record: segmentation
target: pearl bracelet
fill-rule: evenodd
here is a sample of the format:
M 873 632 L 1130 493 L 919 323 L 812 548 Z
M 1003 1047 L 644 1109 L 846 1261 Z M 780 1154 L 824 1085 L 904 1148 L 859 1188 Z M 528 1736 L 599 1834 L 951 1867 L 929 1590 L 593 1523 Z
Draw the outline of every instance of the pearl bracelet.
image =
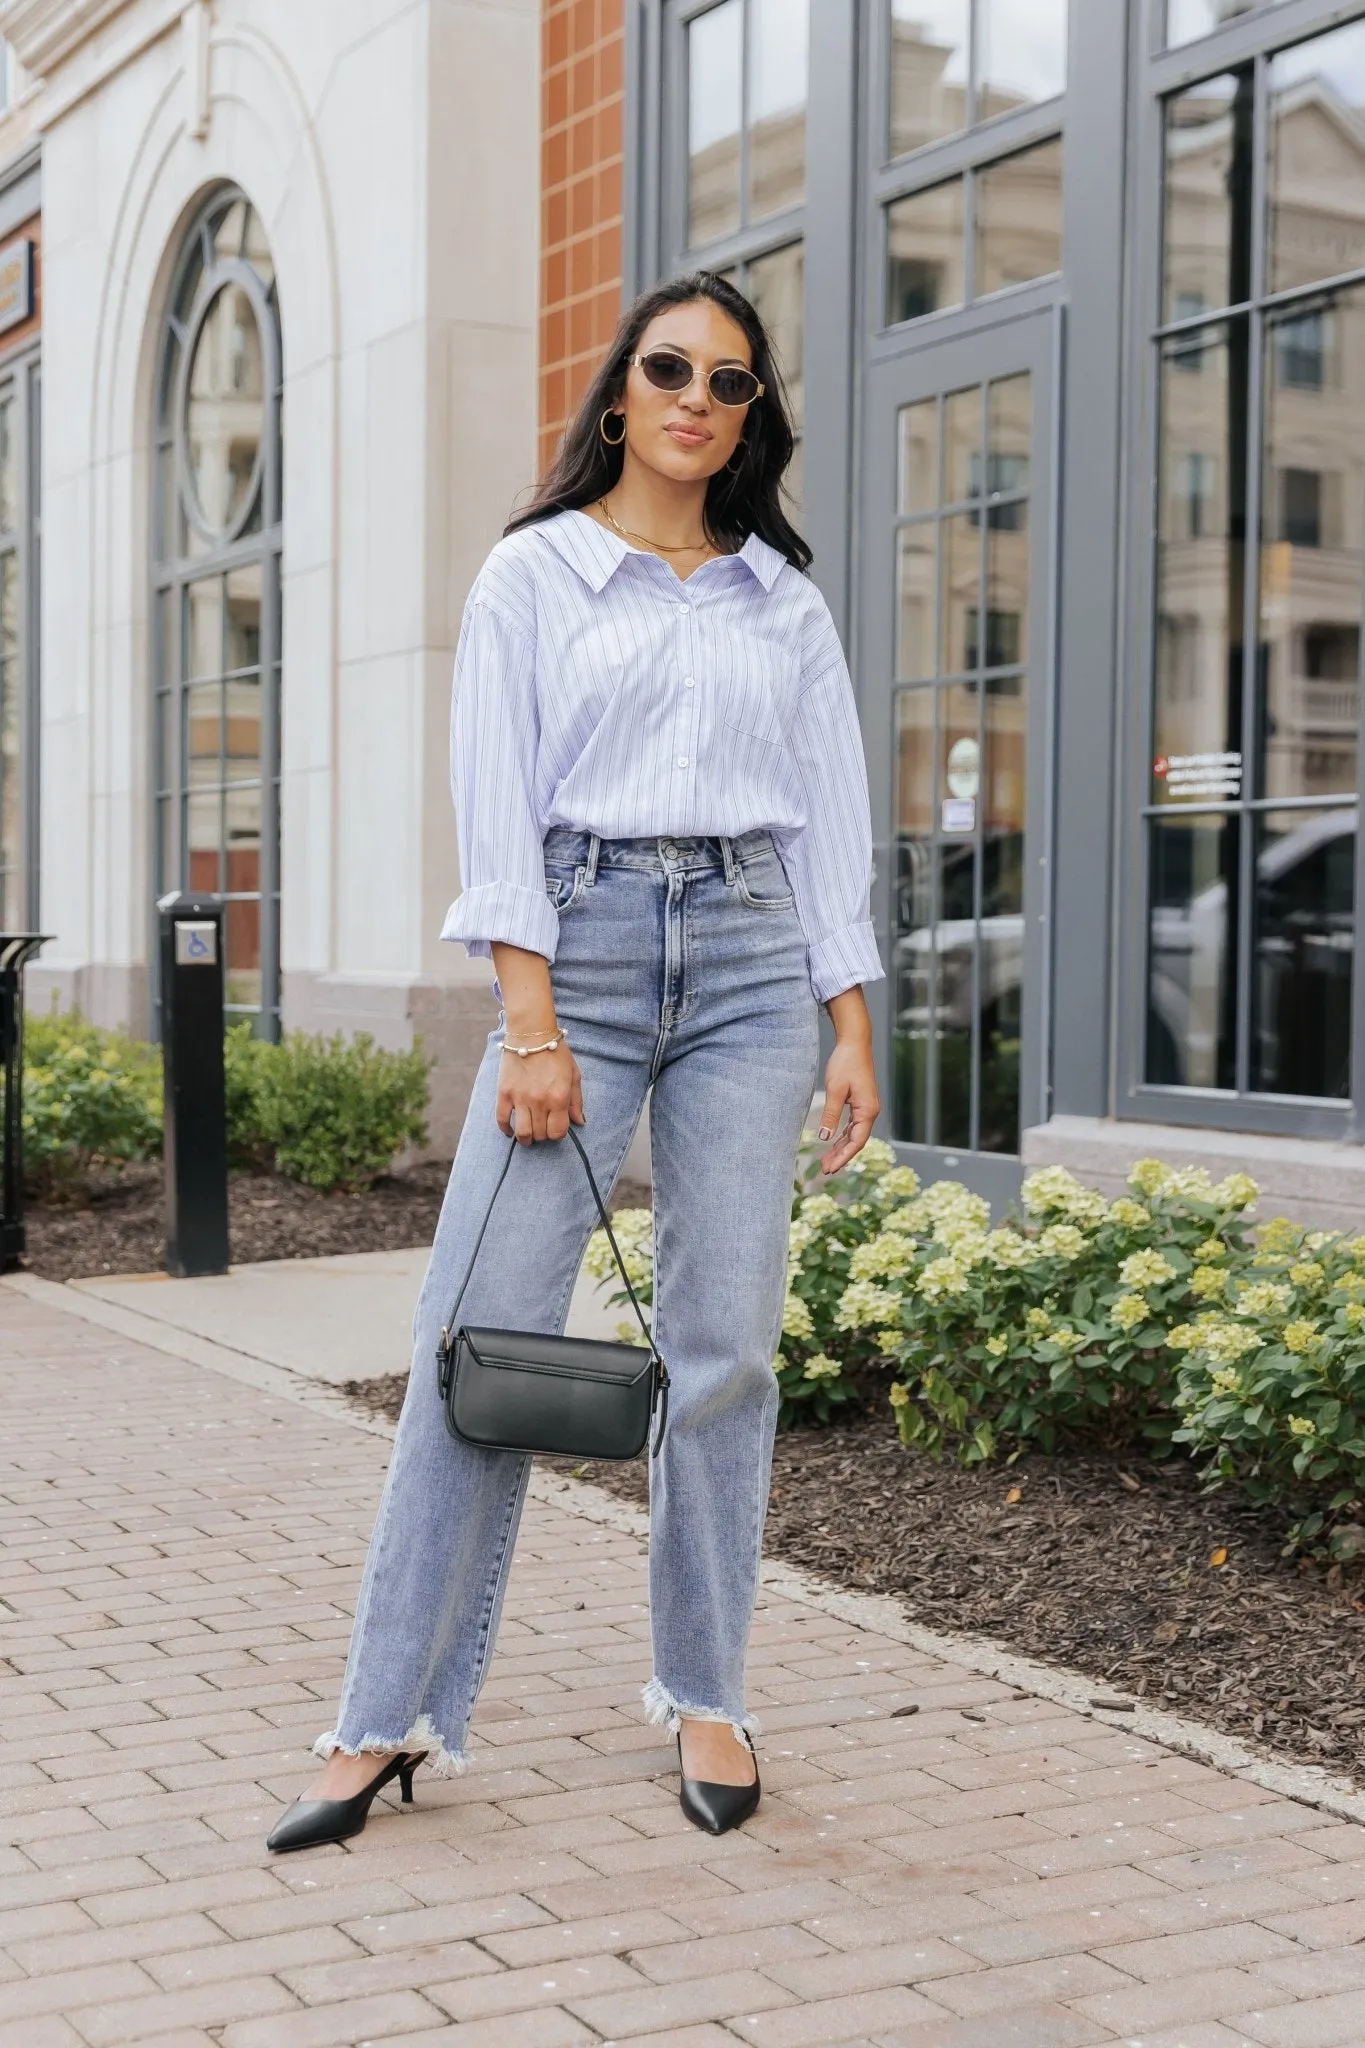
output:
M 554 1037 L 538 1045 L 519 1046 L 503 1043 L 501 1050 L 506 1053 L 512 1053 L 523 1059 L 530 1054 L 557 1049 L 560 1044 L 565 1042 L 567 1036 L 562 1029 Z

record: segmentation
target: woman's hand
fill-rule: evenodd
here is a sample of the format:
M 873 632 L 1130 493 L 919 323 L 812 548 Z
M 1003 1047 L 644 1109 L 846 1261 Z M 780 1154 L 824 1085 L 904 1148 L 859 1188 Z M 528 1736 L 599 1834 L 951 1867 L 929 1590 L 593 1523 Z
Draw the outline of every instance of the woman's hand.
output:
M 532 1054 L 523 1059 L 508 1053 L 502 1054 L 497 1101 L 497 1123 L 504 1133 L 515 1136 L 524 1146 L 543 1139 L 559 1140 L 565 1137 L 571 1122 L 582 1126 L 586 1120 L 583 1109 L 581 1071 L 566 1041 L 554 1051 Z M 509 1028 L 508 1041 L 540 1043 L 539 1037 L 524 1041 L 514 1037 Z
M 581 1072 L 566 1041 L 553 1051 L 533 1053 L 524 1058 L 508 1052 L 501 1054 L 496 1110 L 498 1128 L 525 1146 L 542 1139 L 559 1140 L 566 1136 L 570 1123 L 584 1124 Z M 495 941 L 492 951 L 503 1001 L 506 1041 L 509 1045 L 542 1044 L 559 1033 L 548 963 L 543 955 Z
M 871 1133 L 880 1109 L 873 1051 L 871 1022 L 861 987 L 855 987 L 831 999 L 826 1006 L 836 1032 L 836 1043 L 825 1070 L 826 1091 L 819 1133 L 822 1140 L 835 1140 L 821 1157 L 821 1171 L 827 1176 L 837 1173 L 862 1149 Z M 849 1121 L 842 1133 L 836 1136 L 845 1106 L 849 1109 Z

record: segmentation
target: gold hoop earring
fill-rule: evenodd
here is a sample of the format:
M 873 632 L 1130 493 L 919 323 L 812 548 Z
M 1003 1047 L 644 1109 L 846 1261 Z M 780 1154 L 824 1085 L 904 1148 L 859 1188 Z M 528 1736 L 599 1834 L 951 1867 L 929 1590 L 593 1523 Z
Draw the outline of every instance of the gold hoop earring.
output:
M 622 445 L 626 437 L 627 428 L 624 416 L 615 413 L 613 408 L 608 408 L 603 414 L 599 422 L 599 436 L 608 447 L 618 447 Z M 612 417 L 620 418 L 621 430 L 619 435 L 614 437 L 608 434 L 605 423 Z

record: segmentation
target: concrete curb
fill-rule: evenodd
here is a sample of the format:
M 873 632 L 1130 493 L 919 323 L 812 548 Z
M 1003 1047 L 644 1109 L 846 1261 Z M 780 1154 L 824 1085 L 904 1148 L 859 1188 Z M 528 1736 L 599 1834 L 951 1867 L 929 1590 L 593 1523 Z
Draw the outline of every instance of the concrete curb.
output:
M 999 1681 L 1105 1725 L 1120 1728 L 1276 1794 L 1350 1821 L 1365 1822 L 1365 1792 L 1320 1768 L 1261 1751 L 1203 1724 L 1136 1703 L 1132 1713 L 1117 1714 L 1092 1707 L 1101 1683 L 1070 1669 L 1029 1660 L 986 1638 L 938 1632 L 909 1621 L 895 1596 L 850 1592 L 802 1568 L 767 1559 L 762 1568 L 763 1588 L 803 1603 L 884 1638 Z M 390 1441 L 394 1425 L 359 1413 L 340 1391 L 296 1372 L 169 1326 L 70 1287 L 21 1274 L 0 1282 L 28 1298 L 195 1365 L 201 1366 Z M 582 1480 L 537 1468 L 531 1476 L 530 1497 L 648 1542 L 648 1514 Z

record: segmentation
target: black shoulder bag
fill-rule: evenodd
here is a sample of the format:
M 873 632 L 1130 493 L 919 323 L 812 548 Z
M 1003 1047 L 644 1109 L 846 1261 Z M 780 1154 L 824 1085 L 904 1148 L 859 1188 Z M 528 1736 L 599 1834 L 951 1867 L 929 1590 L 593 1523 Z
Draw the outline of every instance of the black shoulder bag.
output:
M 633 1344 L 456 1324 L 456 1318 L 517 1142 L 514 1136 L 437 1350 L 439 1389 L 450 1434 L 484 1448 L 598 1459 L 626 1460 L 638 1455 L 647 1441 L 654 1409 L 660 1409 L 652 1455 L 659 1453 L 667 1415 L 668 1373 L 632 1287 L 584 1148 L 572 1126 L 568 1133 L 582 1160 L 601 1221 L 650 1352 L 646 1359 Z

